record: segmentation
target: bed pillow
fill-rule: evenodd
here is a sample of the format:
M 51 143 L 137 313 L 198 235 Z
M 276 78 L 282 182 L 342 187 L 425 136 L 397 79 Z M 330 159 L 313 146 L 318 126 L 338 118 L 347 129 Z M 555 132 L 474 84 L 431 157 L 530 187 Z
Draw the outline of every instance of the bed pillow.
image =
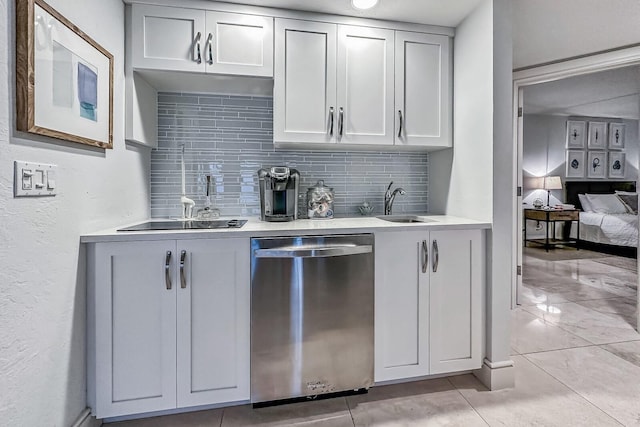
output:
M 638 214 L 638 193 L 623 193 L 621 192 L 616 194 L 626 207 L 629 213 Z
M 578 194 L 579 200 L 583 211 L 586 212 L 593 212 L 593 209 L 590 203 L 585 194 Z
M 605 214 L 622 214 L 629 213 L 625 205 L 616 194 L 586 194 L 586 197 L 590 204 L 594 212 Z

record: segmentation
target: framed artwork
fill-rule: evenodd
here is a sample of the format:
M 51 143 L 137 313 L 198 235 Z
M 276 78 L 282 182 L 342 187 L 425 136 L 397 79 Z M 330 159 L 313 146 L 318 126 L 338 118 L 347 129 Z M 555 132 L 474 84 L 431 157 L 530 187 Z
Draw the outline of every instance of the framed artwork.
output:
M 566 178 L 585 178 L 585 152 L 581 150 L 567 150 L 566 155 Z
M 581 149 L 585 148 L 586 132 L 586 121 L 573 121 L 569 120 L 567 123 L 566 148 L 577 148 Z
M 625 177 L 625 165 L 626 163 L 625 154 L 621 152 L 609 152 L 608 165 L 608 174 L 609 178 L 621 178 L 621 179 Z
M 588 149 L 606 149 L 606 132 L 607 124 L 604 122 L 589 122 L 588 131 Z
M 607 170 L 606 153 L 605 151 L 589 151 L 588 153 L 587 166 L 587 178 L 605 178 Z
M 621 150 L 625 148 L 625 124 L 621 123 L 609 123 L 609 129 L 608 148 L 615 150 Z
M 104 148 L 113 148 L 113 56 L 101 46 L 58 12 L 42 0 L 16 0 L 16 96 L 17 130 Z

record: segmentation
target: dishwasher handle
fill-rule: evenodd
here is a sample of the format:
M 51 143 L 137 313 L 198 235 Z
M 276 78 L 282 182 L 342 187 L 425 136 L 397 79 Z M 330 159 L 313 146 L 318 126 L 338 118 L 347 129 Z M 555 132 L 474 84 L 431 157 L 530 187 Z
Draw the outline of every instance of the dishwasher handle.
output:
M 264 249 L 258 249 L 254 251 L 255 258 L 312 258 L 335 257 L 371 253 L 373 249 L 372 245 L 337 245 L 335 246 L 313 247 L 314 248 L 302 247 L 287 247 Z

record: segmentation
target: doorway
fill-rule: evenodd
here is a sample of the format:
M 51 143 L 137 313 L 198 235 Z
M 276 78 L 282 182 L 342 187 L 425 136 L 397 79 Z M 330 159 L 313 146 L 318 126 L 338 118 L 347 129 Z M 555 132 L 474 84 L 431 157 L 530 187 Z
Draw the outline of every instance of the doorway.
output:
M 563 185 L 567 182 L 565 161 L 567 154 L 565 136 L 567 120 L 584 118 L 585 126 L 591 121 L 622 122 L 622 118 L 604 109 L 597 113 L 585 107 L 589 102 L 574 102 L 573 106 L 578 108 L 572 111 L 562 112 L 557 101 L 567 97 L 563 91 L 580 81 L 598 80 L 598 76 L 606 76 L 600 73 L 609 73 L 609 77 L 638 73 L 625 67 L 640 65 L 640 49 L 632 48 L 541 67 L 514 73 L 514 138 L 518 143 L 518 158 L 517 173 L 519 190 L 515 203 L 518 219 L 514 239 L 517 243 L 514 256 L 517 261 L 518 270 L 512 291 L 512 307 L 522 302 L 523 294 L 531 291 L 531 287 L 523 287 L 523 274 L 526 274 L 527 260 L 536 268 L 563 271 L 578 281 L 582 280 L 575 270 L 584 258 L 592 258 L 582 263 L 581 270 L 588 271 L 589 265 L 593 270 L 593 259 L 625 266 L 637 271 L 637 259 L 622 261 L 608 255 L 603 255 L 596 251 L 583 251 L 573 260 L 553 259 L 553 255 L 564 252 L 559 258 L 566 257 L 569 252 L 552 249 L 549 260 L 544 258 L 549 252 L 543 249 L 545 255 L 537 258 L 523 252 L 524 202 L 532 205 L 534 201 L 554 206 L 559 203 L 566 203 L 566 188 L 544 191 L 544 177 L 559 176 Z M 627 171 L 623 180 L 631 176 L 634 183 L 637 179 L 638 157 L 637 149 L 628 157 L 634 170 Z M 534 230 L 546 232 L 550 222 L 526 220 Z M 541 147 L 540 140 L 532 142 L 539 146 L 525 147 L 527 137 L 538 134 L 534 139 L 543 139 L 546 131 L 547 141 Z M 547 106 L 539 105 L 545 91 L 555 96 L 555 105 L 553 98 Z M 558 140 L 558 135 L 549 136 L 560 128 L 561 146 L 547 146 L 550 140 Z M 565 238 L 571 233 L 576 236 L 577 223 L 575 229 L 567 232 L 564 237 L 557 234 L 563 232 L 550 230 L 552 237 Z M 528 110 L 537 113 L 539 117 L 530 116 L 531 123 L 526 133 Z M 616 94 L 605 84 L 604 91 L 614 95 L 609 97 L 615 105 Z M 635 127 L 635 136 L 637 144 L 638 126 L 637 121 L 625 125 Z M 634 329 L 638 324 L 638 315 L 634 312 L 632 321 Z M 538 155 L 534 161 L 525 158 L 525 153 Z M 584 146 L 585 162 L 588 162 L 589 150 Z M 632 271 L 636 289 L 638 284 L 637 273 Z M 638 306 L 638 296 L 635 288 L 633 302 Z M 562 221 L 559 229 L 566 228 L 567 221 Z M 594 292 L 589 288 L 585 288 L 584 293 Z M 575 257 L 578 251 L 574 251 L 569 257 Z M 614 271 L 605 266 L 601 270 Z M 608 296 L 605 289 L 601 296 Z M 551 111 L 535 111 L 547 108 Z M 603 82 L 612 81 L 602 77 Z M 634 222 L 637 230 L 637 215 Z M 591 181 L 585 174 L 585 181 Z M 632 296 L 626 288 L 627 296 Z M 584 99 L 585 93 L 579 93 Z M 531 128 L 538 128 L 533 133 Z M 527 246 L 538 246 L 532 243 Z M 535 249 L 525 249 L 530 252 Z M 545 278 L 539 278 L 540 283 Z M 538 183 L 531 183 L 537 179 Z

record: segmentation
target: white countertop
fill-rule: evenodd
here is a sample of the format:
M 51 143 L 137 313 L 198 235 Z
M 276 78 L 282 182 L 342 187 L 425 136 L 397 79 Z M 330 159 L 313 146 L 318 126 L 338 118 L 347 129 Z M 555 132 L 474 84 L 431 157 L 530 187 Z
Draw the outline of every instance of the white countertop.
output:
M 414 215 L 431 222 L 417 223 L 396 223 L 387 221 L 374 217 L 363 217 L 337 218 L 326 220 L 313 220 L 305 219 L 287 222 L 266 222 L 254 217 L 223 217 L 219 219 L 245 219 L 249 221 L 240 229 L 184 230 L 136 231 L 116 231 L 118 229 L 146 221 L 138 221 L 132 224 L 125 224 L 109 229 L 87 234 L 81 236 L 81 243 L 179 239 L 221 238 L 242 237 L 259 237 L 324 234 L 359 233 L 368 233 L 377 231 L 418 229 L 422 228 L 431 230 L 442 229 L 487 229 L 492 227 L 490 223 L 446 215 Z M 159 221 L 168 219 L 153 219 Z

